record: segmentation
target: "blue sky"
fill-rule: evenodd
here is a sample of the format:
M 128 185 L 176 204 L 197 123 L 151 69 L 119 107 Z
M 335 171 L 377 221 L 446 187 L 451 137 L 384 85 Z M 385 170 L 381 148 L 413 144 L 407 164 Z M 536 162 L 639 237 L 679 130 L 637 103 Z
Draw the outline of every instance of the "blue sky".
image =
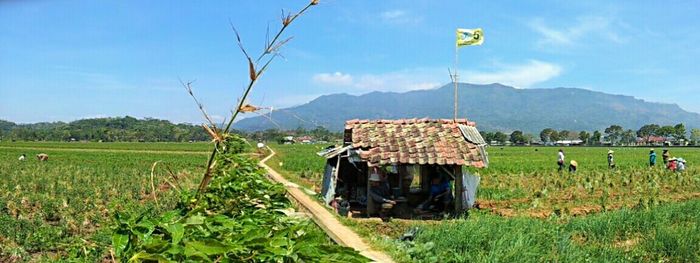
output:
M 278 108 L 302 104 L 320 95 L 343 92 L 358 95 L 375 90 L 397 92 L 438 87 L 449 82 L 446 68 L 454 66 L 454 32 L 457 27 L 484 29 L 485 41 L 483 46 L 461 48 L 459 59 L 461 80 L 474 83 L 501 83 L 522 88 L 576 87 L 616 94 L 630 95 L 650 101 L 678 104 L 686 110 L 700 112 L 700 68 L 700 1 L 358 1 L 322 0 L 320 4 L 298 20 L 287 33 L 295 38 L 281 51 L 285 58 L 276 60 L 253 92 L 251 104 Z M 228 114 L 247 83 L 247 65 L 235 43 L 229 20 L 237 26 L 248 49 L 255 54 L 263 48 L 266 27 L 279 28 L 280 9 L 295 10 L 307 1 L 60 1 L 0 1 L 0 118 L 17 122 L 68 121 L 88 117 L 117 116 L 155 117 L 180 122 L 200 123 L 203 119 L 177 79 L 194 80 L 194 91 L 216 119 Z

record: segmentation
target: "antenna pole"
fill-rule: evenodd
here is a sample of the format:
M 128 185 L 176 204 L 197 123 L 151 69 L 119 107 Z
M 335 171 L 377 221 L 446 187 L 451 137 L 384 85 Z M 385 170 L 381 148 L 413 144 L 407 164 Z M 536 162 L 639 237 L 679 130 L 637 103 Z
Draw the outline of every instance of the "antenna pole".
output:
M 458 109 L 458 54 L 459 46 L 455 44 L 455 63 L 454 76 L 452 77 L 454 85 L 454 110 L 453 121 L 455 122 L 457 121 Z

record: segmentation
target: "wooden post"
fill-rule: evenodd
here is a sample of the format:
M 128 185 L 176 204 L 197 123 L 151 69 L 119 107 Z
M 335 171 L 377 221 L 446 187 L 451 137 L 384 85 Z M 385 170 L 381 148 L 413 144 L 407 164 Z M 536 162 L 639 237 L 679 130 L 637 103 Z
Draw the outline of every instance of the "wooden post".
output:
M 455 190 L 454 194 L 455 200 L 455 211 L 460 214 L 463 210 L 463 201 L 462 197 L 464 192 L 463 183 L 463 175 L 461 167 L 462 166 L 456 165 L 454 166 L 453 166 L 455 177 Z

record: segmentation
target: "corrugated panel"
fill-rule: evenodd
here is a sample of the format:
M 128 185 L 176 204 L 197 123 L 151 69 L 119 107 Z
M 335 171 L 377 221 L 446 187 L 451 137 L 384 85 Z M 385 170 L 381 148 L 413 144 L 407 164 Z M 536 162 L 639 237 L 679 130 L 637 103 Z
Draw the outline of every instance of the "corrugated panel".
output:
M 475 144 L 479 145 L 483 145 L 487 144 L 479 132 L 476 128 L 476 127 L 460 124 L 459 127 L 464 137 L 469 141 Z
M 337 146 L 333 148 L 322 150 L 324 151 L 317 152 L 317 156 L 318 155 L 327 159 L 332 158 L 352 148 L 352 146 L 351 145 L 347 145 L 349 146 L 339 147 Z

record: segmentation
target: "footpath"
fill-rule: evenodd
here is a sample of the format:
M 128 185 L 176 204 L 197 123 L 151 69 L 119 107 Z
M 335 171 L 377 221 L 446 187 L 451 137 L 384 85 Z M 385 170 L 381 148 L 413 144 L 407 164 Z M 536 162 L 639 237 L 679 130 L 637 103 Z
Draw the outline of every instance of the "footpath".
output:
M 375 262 L 392 263 L 393 261 L 389 256 L 381 252 L 374 250 L 368 245 L 354 232 L 349 228 L 342 224 L 331 212 L 309 196 L 297 185 L 287 180 L 277 172 L 264 163 L 276 154 L 274 151 L 268 147 L 271 153 L 258 164 L 266 169 L 271 179 L 284 185 L 291 198 L 303 207 L 309 212 L 311 217 L 318 226 L 322 229 L 337 243 L 354 249 L 364 256 L 370 258 Z

